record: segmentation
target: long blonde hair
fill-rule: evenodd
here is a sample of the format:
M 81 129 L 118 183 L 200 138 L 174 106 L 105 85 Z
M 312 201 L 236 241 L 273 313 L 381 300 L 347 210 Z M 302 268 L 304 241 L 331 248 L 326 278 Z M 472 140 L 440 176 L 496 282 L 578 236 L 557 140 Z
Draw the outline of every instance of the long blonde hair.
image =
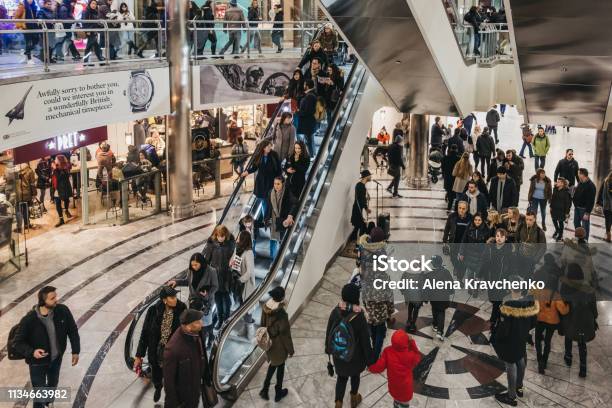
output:
M 469 153 L 465 152 L 461 155 L 461 159 L 455 164 L 453 171 L 454 176 L 460 178 L 465 179 L 469 178 L 472 173 L 472 167 L 469 161 Z

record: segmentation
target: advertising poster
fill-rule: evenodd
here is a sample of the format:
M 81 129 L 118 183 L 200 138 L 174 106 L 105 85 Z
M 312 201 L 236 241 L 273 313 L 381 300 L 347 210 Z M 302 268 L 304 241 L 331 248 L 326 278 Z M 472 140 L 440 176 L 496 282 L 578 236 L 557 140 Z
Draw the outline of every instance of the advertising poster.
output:
M 297 58 L 293 60 L 252 62 L 244 64 L 205 65 L 193 67 L 195 71 L 193 76 L 194 82 L 194 108 L 208 108 L 239 103 L 267 103 L 275 101 L 284 94 L 292 74 L 299 61 Z
M 106 125 L 110 122 L 124 122 L 156 115 L 164 115 L 169 113 L 169 79 L 168 68 L 156 68 L 73 76 L 13 84 L 2 86 L 3 98 L 0 99 L 0 151 L 31 143 L 48 138 L 53 135 Z

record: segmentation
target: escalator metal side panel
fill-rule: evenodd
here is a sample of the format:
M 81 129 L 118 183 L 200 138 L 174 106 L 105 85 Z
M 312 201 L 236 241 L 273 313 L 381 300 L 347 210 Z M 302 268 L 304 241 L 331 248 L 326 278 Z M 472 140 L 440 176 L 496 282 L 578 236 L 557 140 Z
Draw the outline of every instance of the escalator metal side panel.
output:
M 437 114 L 451 116 L 458 116 L 458 110 L 451 94 L 447 87 L 406 0 L 321 0 L 322 11 L 335 22 L 344 37 L 356 52 L 359 58 L 378 81 L 400 111 L 421 114 Z

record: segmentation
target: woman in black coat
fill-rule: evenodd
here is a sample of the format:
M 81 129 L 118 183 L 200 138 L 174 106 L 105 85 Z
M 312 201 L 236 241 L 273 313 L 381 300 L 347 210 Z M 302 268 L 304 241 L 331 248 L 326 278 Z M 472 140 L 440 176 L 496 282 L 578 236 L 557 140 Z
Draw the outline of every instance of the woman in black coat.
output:
M 502 228 L 498 228 L 494 235 L 495 242 L 487 244 L 483 256 L 483 279 L 492 282 L 508 278 L 515 273 L 516 257 L 516 253 L 513 244 L 507 242 L 507 234 L 506 230 Z M 491 315 L 489 320 L 491 327 L 491 331 L 492 337 L 500 316 L 500 307 L 503 299 L 507 291 L 500 289 L 490 289 L 488 292 L 488 297 L 492 305 Z
M 326 335 L 325 352 L 333 358 L 337 380 L 335 390 L 336 407 L 344 399 L 347 383 L 350 377 L 351 388 L 350 392 L 351 398 L 351 406 L 356 406 L 361 402 L 362 398 L 358 392 L 360 383 L 360 375 L 367 367 L 375 362 L 374 354 L 370 341 L 369 328 L 363 310 L 359 305 L 359 288 L 353 284 L 346 284 L 342 290 L 342 301 L 332 311 L 328 320 Z M 334 351 L 334 343 L 332 339 L 336 326 L 344 319 L 349 322 L 353 330 L 354 352 L 350 360 L 346 361 L 338 357 Z
M 299 199 L 305 184 L 306 174 L 310 164 L 310 158 L 304 143 L 301 141 L 297 141 L 294 146 L 293 154 L 288 157 L 285 163 L 285 171 L 287 174 L 287 186 L 289 190 L 296 199 Z
M 44 204 L 45 200 L 46 191 L 51 185 L 51 171 L 50 158 L 42 158 L 38 163 L 36 167 L 35 171 L 37 178 L 36 185 L 39 191 L 40 196 L 39 200 L 43 207 L 43 211 L 47 212 Z
M 477 212 L 473 217 L 464 235 L 459 250 L 459 259 L 464 263 L 466 270 L 466 278 L 478 279 L 480 276 L 480 271 L 482 264 L 482 257 L 486 242 L 491 235 L 481 215 Z M 467 291 L 476 298 L 479 291 L 470 289 Z
M 70 171 L 71 165 L 64 155 L 58 155 L 53 163 L 51 176 L 53 192 L 53 197 L 58 215 L 59 221 L 56 227 L 63 225 L 64 221 L 62 209 L 62 202 L 64 205 L 64 214 L 70 219 L 72 216 L 68 209 L 69 205 L 69 200 L 72 195 L 72 187 L 70 181 L 71 176 Z
M 89 62 L 89 55 L 93 49 L 93 51 L 99 61 L 104 61 L 104 57 L 102 55 L 101 47 L 98 41 L 98 31 L 86 32 L 87 38 L 87 44 L 83 55 L 86 55 L 84 62 Z M 101 19 L 99 14 L 98 5 L 96 0 L 90 0 L 90 1 L 86 9 L 83 13 L 81 19 L 85 21 L 92 20 L 97 20 Z M 93 22 L 91 23 L 82 23 L 83 28 L 87 28 L 98 29 L 103 27 L 100 23 Z
M 219 329 L 224 321 L 229 317 L 231 310 L 231 299 L 230 295 L 232 287 L 232 272 L 229 264 L 235 249 L 235 240 L 233 236 L 224 225 L 218 225 L 214 230 L 212 234 L 207 241 L 203 253 L 206 263 L 217 270 L 218 288 L 214 296 L 217 309 L 218 322 L 216 328 Z
M 250 174 L 257 172 L 255 179 L 255 183 L 253 193 L 257 198 L 261 204 L 262 208 L 262 215 L 268 214 L 267 201 L 271 190 L 272 190 L 275 178 L 282 175 L 281 160 L 277 153 L 273 150 L 273 146 L 270 140 L 265 139 L 257 146 L 251 163 L 248 169 L 242 173 L 242 177 L 246 177 Z

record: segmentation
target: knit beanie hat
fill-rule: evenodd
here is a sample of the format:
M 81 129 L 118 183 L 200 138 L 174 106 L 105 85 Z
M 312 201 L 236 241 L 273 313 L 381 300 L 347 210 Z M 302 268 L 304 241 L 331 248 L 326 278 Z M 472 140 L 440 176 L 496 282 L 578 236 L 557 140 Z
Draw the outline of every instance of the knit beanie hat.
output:
M 351 283 L 345 285 L 342 289 L 341 295 L 344 302 L 349 303 L 355 305 L 359 304 L 360 293 L 359 288 L 355 285 Z
M 285 290 L 282 286 L 278 286 L 268 292 L 270 293 L 269 294 L 275 302 L 281 302 L 284 300 L 285 296 Z
M 383 230 L 379 227 L 374 227 L 370 233 L 370 242 L 375 243 L 381 242 L 385 240 L 385 234 Z

